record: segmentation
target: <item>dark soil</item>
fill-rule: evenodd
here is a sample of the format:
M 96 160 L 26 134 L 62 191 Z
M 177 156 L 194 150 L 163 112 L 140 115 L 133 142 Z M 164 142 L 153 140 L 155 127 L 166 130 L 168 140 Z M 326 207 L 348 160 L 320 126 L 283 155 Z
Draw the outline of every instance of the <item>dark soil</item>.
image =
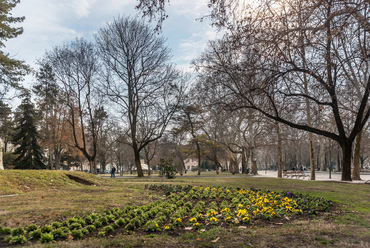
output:
M 88 185 L 90 186 L 94 185 L 94 183 L 84 179 L 68 174 L 65 174 L 69 177 L 68 178 L 76 182 L 84 185 Z

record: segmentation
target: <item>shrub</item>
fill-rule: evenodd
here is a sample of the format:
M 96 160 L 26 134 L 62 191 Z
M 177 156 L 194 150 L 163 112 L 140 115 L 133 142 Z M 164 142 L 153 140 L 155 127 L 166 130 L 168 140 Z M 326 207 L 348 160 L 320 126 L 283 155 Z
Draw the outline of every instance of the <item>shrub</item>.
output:
M 53 228 L 49 225 L 47 225 L 43 227 L 42 226 L 41 231 L 43 233 L 48 233 L 52 232 Z
M 42 233 L 41 234 L 41 230 L 40 229 L 36 229 L 36 230 L 31 231 L 28 236 L 28 237 L 30 240 L 33 239 L 35 240 L 40 238 Z
M 116 220 L 115 223 L 116 224 L 120 226 L 122 226 L 126 224 L 125 220 L 122 218 L 120 218 Z
M 94 222 L 94 218 L 93 220 L 92 216 L 88 216 L 86 217 L 85 218 L 85 222 L 88 224 L 92 224 Z
M 69 230 L 81 229 L 82 227 L 80 223 L 74 223 L 69 226 Z
M 106 234 L 110 233 L 114 231 L 114 228 L 110 225 L 106 226 L 105 226 L 102 231 L 104 231 Z
M 94 226 L 97 228 L 102 226 L 104 224 L 98 220 L 97 219 L 94 223 Z
M 81 230 L 75 230 L 77 229 L 73 230 L 69 233 L 76 239 L 81 239 L 83 236 L 83 234 Z
M 86 228 L 90 233 L 94 231 L 95 231 L 96 227 L 93 225 L 88 225 Z
M 11 228 L 7 227 L 0 229 L 1 233 L 0 231 L 0 234 L 6 234 L 4 235 L 9 234 L 11 233 Z
M 126 225 L 125 228 L 127 231 L 134 231 L 136 228 L 134 224 L 130 223 Z
M 51 234 L 54 236 L 54 239 L 66 239 L 68 234 L 68 233 L 65 232 L 62 228 L 58 228 L 58 229 L 53 230 Z
M 167 158 L 161 158 L 159 163 L 158 166 L 160 172 L 159 173 L 161 177 L 165 175 L 167 179 L 170 179 L 175 178 L 177 171 L 177 166 L 173 161 L 173 159 Z
M 13 236 L 9 242 L 11 244 L 23 244 L 27 242 L 27 240 L 25 236 L 24 235 L 20 235 L 18 236 Z
M 30 232 L 38 229 L 38 226 L 34 224 L 31 224 L 27 226 L 26 229 L 29 233 Z
M 52 225 L 52 227 L 56 229 L 60 227 L 61 227 L 61 223 L 59 222 L 53 222 Z
M 46 243 L 54 241 L 54 238 L 52 234 L 50 233 L 43 233 L 42 232 L 41 237 L 39 241 L 41 243 Z
M 17 227 L 19 228 L 15 228 L 11 230 L 11 236 L 15 237 L 16 236 L 24 235 L 25 234 L 25 230 L 21 227 Z

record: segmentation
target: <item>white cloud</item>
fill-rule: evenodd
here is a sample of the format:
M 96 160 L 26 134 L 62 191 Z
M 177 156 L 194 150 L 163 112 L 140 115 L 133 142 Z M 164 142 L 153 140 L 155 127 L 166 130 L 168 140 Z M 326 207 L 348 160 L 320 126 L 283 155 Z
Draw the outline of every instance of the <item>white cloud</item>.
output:
M 91 7 L 95 2 L 95 0 L 71 0 L 68 2 L 64 4 L 68 7 L 71 7 L 79 18 L 86 17 L 89 15 L 89 11 Z

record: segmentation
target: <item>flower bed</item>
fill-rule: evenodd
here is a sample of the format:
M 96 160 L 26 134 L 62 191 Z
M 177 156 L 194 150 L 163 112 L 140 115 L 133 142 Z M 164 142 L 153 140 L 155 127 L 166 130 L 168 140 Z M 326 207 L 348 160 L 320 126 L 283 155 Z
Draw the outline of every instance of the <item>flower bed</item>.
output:
M 41 243 L 52 242 L 56 240 L 62 240 L 81 239 L 87 236 L 98 236 L 102 237 L 116 233 L 131 234 L 135 232 L 172 232 L 186 230 L 200 231 L 217 225 L 254 226 L 268 222 L 279 221 L 283 218 L 288 219 L 298 215 L 313 216 L 330 209 L 332 202 L 324 199 L 290 192 L 276 192 L 267 190 L 222 188 L 199 187 L 173 185 L 145 185 L 146 190 L 156 190 L 162 192 L 168 197 L 164 200 L 153 202 L 143 206 L 129 205 L 122 209 L 115 208 L 100 214 L 95 213 L 81 217 L 75 216 L 62 223 L 57 222 L 41 227 L 33 225 L 11 229 L 0 227 L 0 234 L 7 243 L 14 244 L 19 244 L 31 241 L 37 241 Z

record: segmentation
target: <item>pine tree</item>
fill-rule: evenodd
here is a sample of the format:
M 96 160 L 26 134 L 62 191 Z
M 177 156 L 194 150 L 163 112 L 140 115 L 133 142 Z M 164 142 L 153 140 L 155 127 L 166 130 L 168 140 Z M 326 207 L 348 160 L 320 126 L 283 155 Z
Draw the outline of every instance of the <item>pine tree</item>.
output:
M 45 165 L 42 160 L 43 160 L 43 153 L 41 148 L 38 142 L 39 136 L 35 124 L 37 116 L 34 106 L 30 100 L 30 96 L 28 94 L 24 99 L 19 107 L 20 115 L 17 121 L 18 125 L 16 128 L 16 133 L 13 139 L 14 144 L 19 145 L 14 154 L 18 156 L 15 162 L 15 169 L 46 169 Z
M 10 57 L 10 55 L 0 50 L 0 84 L 3 88 L 1 94 L 6 94 L 8 86 L 12 87 L 19 88 L 18 83 L 27 72 L 29 68 L 24 63 L 24 61 L 14 59 Z M 15 38 L 19 35 L 23 33 L 23 27 L 12 27 L 11 24 L 23 22 L 24 17 L 12 17 L 10 12 L 21 0 L 0 0 L 0 48 L 5 47 L 5 42 L 9 39 Z
M 11 139 L 14 132 L 14 122 L 12 116 L 12 110 L 10 106 L 9 108 L 9 105 L 5 103 L 0 100 L 0 136 L 3 140 L 4 144 L 4 152 L 8 152 L 8 144 Z

